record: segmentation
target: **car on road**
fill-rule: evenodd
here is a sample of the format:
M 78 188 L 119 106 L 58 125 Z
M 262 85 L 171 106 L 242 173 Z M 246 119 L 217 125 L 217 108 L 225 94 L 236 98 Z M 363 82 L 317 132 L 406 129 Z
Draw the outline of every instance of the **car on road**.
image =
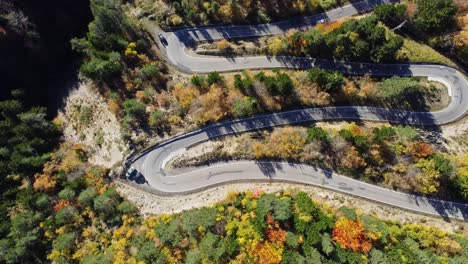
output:
M 131 167 L 126 173 L 126 178 L 130 180 L 133 180 L 138 173 L 140 173 L 135 169 L 137 168 Z
M 326 19 L 320 19 L 316 21 L 317 26 L 318 24 L 322 24 L 326 22 Z
M 165 46 L 169 45 L 168 44 L 168 43 L 166 39 L 162 33 L 160 33 L 159 32 L 158 37 L 161 43 Z
M 134 179 L 134 181 L 138 184 L 143 184 L 147 183 L 147 182 L 144 176 L 139 172 L 138 172 Z

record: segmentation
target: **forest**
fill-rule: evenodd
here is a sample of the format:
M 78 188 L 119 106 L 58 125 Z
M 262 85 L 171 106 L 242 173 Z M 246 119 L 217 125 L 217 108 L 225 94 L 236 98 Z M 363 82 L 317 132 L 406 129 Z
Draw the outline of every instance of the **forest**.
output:
M 330 207 L 312 200 L 307 193 L 292 189 L 274 193 L 265 193 L 260 190 L 232 193 L 218 203 L 178 213 L 148 216 L 140 214 L 138 208 L 117 192 L 115 168 L 109 168 L 91 163 L 88 146 L 65 140 L 63 122 L 54 116 L 67 91 L 65 83 L 81 81 L 92 84 L 121 125 L 123 138 L 139 148 L 147 147 L 150 137 L 159 139 L 222 120 L 295 108 L 355 103 L 428 110 L 429 104 L 403 104 L 404 100 L 435 90 L 434 83 L 417 78 L 378 78 L 345 76 L 339 73 L 316 69 L 304 71 L 247 71 L 230 74 L 213 73 L 193 75 L 177 74 L 163 62 L 150 34 L 131 13 L 131 7 L 142 6 L 164 27 L 224 23 L 270 22 L 293 16 L 313 14 L 345 4 L 335 0 L 289 1 L 201 1 L 99 0 L 81 1 L 2 1 L 0 7 L 0 57 L 0 69 L 5 73 L 0 80 L 0 263 L 323 263 L 468 263 L 468 242 L 465 229 L 451 234 L 424 223 L 403 224 L 360 213 L 358 209 Z M 465 201 L 468 196 L 468 156 L 443 154 L 438 147 L 425 141 L 419 130 L 408 126 L 385 126 L 373 129 L 351 124 L 336 131 L 317 127 L 293 128 L 259 133 L 243 142 L 251 144 L 251 158 L 297 161 L 327 166 L 358 179 L 395 189 Z M 419 40 L 466 62 L 466 39 L 457 31 L 447 32 L 457 27 L 459 11 L 452 0 L 421 0 L 400 6 L 387 6 L 376 9 L 374 16 L 348 22 L 326 34 L 310 31 L 290 35 L 278 45 L 280 53 L 325 56 L 329 58 L 382 62 L 394 62 L 396 53 L 409 34 L 388 36 L 383 25 L 391 28 L 408 16 Z M 80 108 L 76 123 L 89 123 L 93 108 Z M 323 53 L 315 53 L 317 47 L 324 47 Z

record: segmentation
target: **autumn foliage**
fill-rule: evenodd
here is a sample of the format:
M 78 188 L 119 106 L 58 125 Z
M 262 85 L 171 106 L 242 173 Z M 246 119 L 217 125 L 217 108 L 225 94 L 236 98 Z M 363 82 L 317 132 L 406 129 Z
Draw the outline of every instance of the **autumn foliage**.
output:
M 335 224 L 332 232 L 334 241 L 340 244 L 341 247 L 345 249 L 349 249 L 356 252 L 361 252 L 363 253 L 368 252 L 372 249 L 372 245 L 371 241 L 367 236 L 364 229 L 363 225 L 359 219 L 351 220 L 345 217 L 341 217 Z
M 57 184 L 57 178 L 54 174 L 56 173 L 58 167 L 58 163 L 55 161 L 50 161 L 44 165 L 43 172 L 35 175 L 35 178 L 33 186 L 34 190 L 38 191 L 49 192 L 53 191 L 55 188 Z
M 271 243 L 274 243 L 279 246 L 282 246 L 285 240 L 286 240 L 286 236 L 287 234 L 285 230 L 281 229 L 278 222 L 274 220 L 270 213 L 269 215 L 268 213 L 267 218 L 268 227 L 266 231 L 266 235 L 268 239 Z
M 424 142 L 415 142 L 411 147 L 410 151 L 412 156 L 414 159 L 418 159 L 425 158 L 429 156 L 433 153 L 433 148 L 428 144 Z
M 277 264 L 281 263 L 282 259 L 282 254 L 283 248 L 279 247 L 274 244 L 267 242 L 261 242 L 251 249 L 249 253 L 254 257 L 255 261 L 256 259 L 255 263 L 264 264 Z
M 70 205 L 70 201 L 66 200 L 60 200 L 54 207 L 54 211 L 56 212 L 60 211 L 60 209 L 66 206 Z

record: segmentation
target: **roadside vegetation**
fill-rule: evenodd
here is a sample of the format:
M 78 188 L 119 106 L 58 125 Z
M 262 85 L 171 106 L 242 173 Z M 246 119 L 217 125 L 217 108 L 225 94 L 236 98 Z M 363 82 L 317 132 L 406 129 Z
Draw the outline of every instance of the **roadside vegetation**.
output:
M 376 8 L 375 13 L 379 20 L 389 27 L 394 28 L 404 21 L 408 21 L 403 27 L 395 32 L 405 37 L 416 41 L 421 44 L 426 44 L 447 56 L 464 67 L 468 66 L 468 40 L 467 36 L 468 32 L 467 14 L 466 13 L 468 6 L 465 1 L 443 0 L 421 0 L 417 1 L 402 1 L 402 4 L 380 6 Z M 421 50 L 421 54 L 427 53 L 427 60 L 431 62 L 447 63 L 442 61 L 435 61 L 434 53 L 426 48 L 425 51 Z M 425 59 L 419 55 L 417 60 Z M 405 45 L 409 48 L 409 42 Z M 411 60 L 411 54 L 407 57 Z
M 399 77 L 384 79 L 365 77 L 344 77 L 340 72 L 332 72 L 316 69 L 305 71 L 265 71 L 255 72 L 245 71 L 239 74 L 221 75 L 215 72 L 207 75 L 193 75 L 188 83 L 177 83 L 166 96 L 176 99 L 169 101 L 173 102 L 165 106 L 160 105 L 172 120 L 184 120 L 185 126 L 198 126 L 228 118 L 248 116 L 260 113 L 310 107 L 337 105 L 370 105 L 394 108 L 426 111 L 432 108 L 444 107 L 444 103 L 434 98 L 443 98 L 446 90 L 444 86 L 422 79 Z M 174 114 L 179 114 L 179 119 L 170 116 Z
M 243 55 L 282 55 L 309 56 L 315 58 L 328 59 L 332 58 L 337 60 L 359 62 L 391 63 L 400 62 L 424 62 L 445 64 L 451 66 L 455 65 L 452 61 L 426 44 L 422 44 L 408 38 L 404 38 L 396 34 L 378 20 L 376 16 L 372 15 L 363 18 L 340 21 L 327 22 L 307 31 L 290 30 L 283 35 L 250 40 L 238 40 L 230 42 L 223 40 L 217 42 L 201 44 L 193 51 L 200 54 L 224 56 Z
M 78 260 L 84 263 L 139 263 L 279 263 L 359 263 L 398 263 L 404 261 L 411 263 L 462 263 L 466 261 L 468 247 L 466 238 L 416 224 L 406 225 L 382 221 L 374 216 L 362 215 L 350 208 L 343 207 L 338 210 L 323 208 L 312 200 L 304 192 L 286 191 L 275 194 L 264 194 L 260 191 L 240 193 L 232 193 L 225 200 L 210 207 L 195 209 L 178 214 L 157 216 L 143 220 L 133 215 L 122 215 L 122 224 L 103 238 L 93 230 L 87 230 L 84 238 L 82 234 L 77 234 L 77 240 L 71 243 L 71 250 L 62 254 L 62 260 Z M 108 241 L 90 255 L 83 254 L 94 247 L 94 243 L 101 240 Z
M 259 1 L 237 1 L 219 0 L 207 1 L 175 0 L 138 0 L 134 3 L 146 14 L 153 17 L 162 27 L 173 27 L 203 25 L 214 24 L 238 24 L 265 23 L 294 16 L 309 15 L 319 13 L 336 7 L 341 5 L 346 1 L 334 0 L 281 0 Z
M 467 5 L 463 1 L 441 0 L 421 0 L 419 1 L 402 1 L 402 4 L 378 6 L 372 14 L 358 20 L 354 19 L 348 19 L 327 22 L 305 32 L 292 30 L 283 36 L 267 37 L 256 39 L 252 41 L 244 40 L 229 42 L 225 40 L 211 44 L 203 44 L 196 51 L 203 54 L 220 55 L 256 55 L 260 54 L 283 55 L 295 55 L 310 56 L 316 58 L 331 58 L 348 61 L 397 62 L 429 62 L 455 66 L 454 61 L 466 67 L 468 62 L 468 24 Z M 406 22 L 401 28 L 391 31 L 404 22 Z
M 180 167 L 204 165 L 226 160 L 272 160 L 302 163 L 338 172 L 349 176 L 353 178 L 388 188 L 405 192 L 436 196 L 440 198 L 468 201 L 466 182 L 468 174 L 465 172 L 468 155 L 452 156 L 445 154 L 434 145 L 427 142 L 419 131 L 409 126 L 379 126 L 371 127 L 359 126 L 353 123 L 337 128 L 305 127 L 295 127 L 277 128 L 270 132 L 266 131 L 219 139 L 211 151 L 189 158 L 181 157 L 174 160 L 171 166 Z

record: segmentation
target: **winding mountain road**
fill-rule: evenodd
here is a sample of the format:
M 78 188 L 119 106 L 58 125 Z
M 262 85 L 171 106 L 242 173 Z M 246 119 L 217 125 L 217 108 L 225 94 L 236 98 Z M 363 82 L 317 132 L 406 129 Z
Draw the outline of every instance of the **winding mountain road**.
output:
M 186 29 L 164 34 L 169 43 L 166 49 L 168 61 L 183 71 L 192 72 L 231 71 L 245 69 L 272 68 L 306 68 L 317 67 L 333 70 L 338 70 L 348 74 L 365 74 L 381 76 L 423 76 L 442 83 L 448 87 L 451 101 L 448 107 L 438 112 L 412 112 L 371 107 L 353 106 L 314 108 L 275 113 L 222 122 L 175 137 L 144 151 L 133 160 L 133 164 L 144 176 L 151 188 L 161 193 L 168 194 L 192 192 L 217 185 L 238 181 L 262 181 L 277 180 L 315 185 L 390 205 L 427 214 L 460 219 L 468 219 L 468 205 L 402 193 L 357 181 L 345 176 L 306 165 L 274 162 L 237 161 L 221 163 L 208 167 L 188 168 L 183 172 L 165 171 L 165 165 L 173 157 L 183 152 L 189 147 L 207 140 L 238 133 L 283 125 L 328 120 L 353 120 L 386 121 L 397 123 L 417 125 L 440 125 L 452 122 L 464 116 L 468 109 L 468 83 L 463 74 L 452 68 L 438 65 L 420 64 L 371 64 L 338 62 L 299 57 L 268 57 L 264 56 L 232 58 L 214 57 L 198 57 L 187 54 L 187 47 L 199 41 L 259 36 L 283 33 L 289 29 L 313 26 L 316 20 L 323 18 L 331 21 L 373 9 L 378 4 L 386 1 L 374 0 L 360 2 L 330 11 L 316 16 L 285 21 L 278 23 L 250 26 L 209 27 Z

